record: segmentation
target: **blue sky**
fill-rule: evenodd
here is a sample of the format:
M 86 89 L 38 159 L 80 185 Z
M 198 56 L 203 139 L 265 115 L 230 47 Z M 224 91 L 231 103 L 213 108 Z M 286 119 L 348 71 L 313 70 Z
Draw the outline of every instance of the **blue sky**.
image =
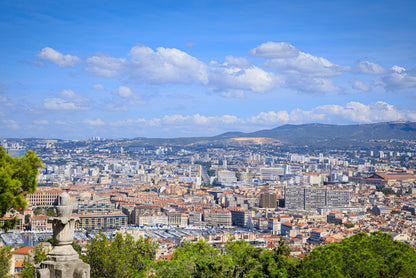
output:
M 409 1 L 157 1 L 0 1 L 0 127 L 0 137 L 82 139 L 98 136 L 108 138 L 212 136 L 228 131 L 248 132 L 288 124 L 318 123 L 341 124 L 359 124 L 399 120 L 416 121 L 416 1 Z

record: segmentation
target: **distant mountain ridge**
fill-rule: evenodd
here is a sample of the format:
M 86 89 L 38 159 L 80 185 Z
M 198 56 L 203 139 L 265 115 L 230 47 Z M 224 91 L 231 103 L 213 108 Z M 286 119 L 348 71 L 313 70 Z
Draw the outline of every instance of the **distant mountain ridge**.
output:
M 313 123 L 297 125 L 289 124 L 281 126 L 271 129 L 261 130 L 249 133 L 237 132 L 229 132 L 213 137 L 217 139 L 224 139 L 244 137 L 261 137 L 272 138 L 278 140 L 284 144 L 301 145 L 320 145 L 328 143 L 347 144 L 353 142 L 367 142 L 373 140 L 416 140 L 416 122 L 387 122 L 368 124 L 338 125 Z
M 260 137 L 268 137 L 281 140 L 288 139 L 288 140 L 302 137 L 306 137 L 318 139 L 328 139 L 345 138 L 362 140 L 369 139 L 385 140 L 394 139 L 416 139 L 416 122 L 383 122 L 385 123 L 365 124 L 343 125 L 317 124 L 319 123 L 296 125 L 285 125 L 267 130 L 262 130 L 250 133 L 236 133 L 235 136 Z
M 281 146 L 286 149 L 294 147 L 301 148 L 322 148 L 326 149 L 331 148 L 357 149 L 364 148 L 382 148 L 387 149 L 396 148 L 415 148 L 415 144 L 407 142 L 410 141 L 416 141 L 416 122 L 410 122 L 398 121 L 396 122 L 386 122 L 367 124 L 340 125 L 315 123 L 298 125 L 290 124 L 283 125 L 272 129 L 265 129 L 247 133 L 235 131 L 225 133 L 209 137 L 189 137 L 167 138 L 146 138 L 140 137 L 129 139 L 106 139 L 105 142 L 112 141 L 117 142 L 117 145 L 128 147 L 147 145 L 195 146 L 211 145 L 213 146 L 236 145 L 253 145 L 272 144 Z M 59 142 L 69 144 L 68 141 L 56 140 Z M 29 138 L 26 140 L 38 140 Z M 85 140 L 82 144 L 88 144 Z

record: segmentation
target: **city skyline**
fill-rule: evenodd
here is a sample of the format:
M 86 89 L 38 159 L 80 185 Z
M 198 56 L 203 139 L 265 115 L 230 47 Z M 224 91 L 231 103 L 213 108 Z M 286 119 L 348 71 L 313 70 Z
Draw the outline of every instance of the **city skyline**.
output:
M 416 35 L 415 3 L 411 1 L 307 1 L 256 1 L 152 1 L 148 2 L 120 1 L 116 3 L 97 1 L 46 2 L 34 1 L 0 1 L 0 30 L 3 35 L 0 60 L 0 137 L 79 139 L 90 138 L 94 136 L 107 138 L 212 136 L 229 131 L 249 132 L 289 124 L 319 123 L 332 124 L 359 124 L 403 120 L 416 122 Z

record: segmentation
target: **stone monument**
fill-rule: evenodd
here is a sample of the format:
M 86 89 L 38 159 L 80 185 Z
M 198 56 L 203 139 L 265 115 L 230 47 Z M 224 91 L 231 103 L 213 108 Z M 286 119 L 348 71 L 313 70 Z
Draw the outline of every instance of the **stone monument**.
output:
M 69 196 L 66 192 L 59 195 L 59 205 L 56 207 L 57 217 L 52 217 L 47 220 L 52 223 L 53 233 L 53 238 L 55 245 L 47 257 L 46 260 L 35 266 L 35 278 L 90 278 L 90 266 L 82 261 L 79 257 L 78 253 L 73 249 L 72 245 L 74 234 L 75 224 L 79 219 L 71 216 L 72 214 L 72 207 L 69 202 Z

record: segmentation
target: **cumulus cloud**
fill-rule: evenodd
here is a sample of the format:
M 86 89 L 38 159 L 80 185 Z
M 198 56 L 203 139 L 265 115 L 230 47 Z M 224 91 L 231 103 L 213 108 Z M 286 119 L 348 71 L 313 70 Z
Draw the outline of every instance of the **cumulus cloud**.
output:
M 161 83 L 190 83 L 195 82 L 205 84 L 208 82 L 208 77 L 206 64 L 180 50 L 173 48 L 158 47 L 155 51 L 150 48 L 143 45 L 136 45 L 131 50 L 129 54 L 131 60 L 128 64 L 128 69 L 132 78 L 139 78 L 146 77 L 149 82 L 158 84 Z
M 250 117 L 246 119 L 247 122 L 255 124 L 267 124 L 267 125 L 285 122 L 288 122 L 290 119 L 289 115 L 287 111 L 283 110 L 284 111 L 277 111 L 262 112 L 259 114 L 255 116 Z
M 291 111 L 290 115 L 291 121 L 300 123 L 305 122 L 337 123 L 349 122 L 360 123 L 367 123 L 385 121 L 392 121 L 409 119 L 409 115 L 412 114 L 405 111 L 400 111 L 393 106 L 387 103 L 379 101 L 380 102 L 371 103 L 367 105 L 357 102 L 349 102 L 346 106 L 334 105 L 327 105 L 319 106 L 309 111 L 305 111 L 298 109 Z
M 75 99 L 79 99 L 80 95 L 79 97 L 75 92 L 70 89 L 63 89 L 65 90 L 61 90 L 58 94 L 58 96 L 63 97 L 61 98 Z
M 407 71 L 405 68 L 394 65 L 391 69 L 389 74 L 385 76 L 379 78 L 375 80 L 375 84 L 383 86 L 386 90 L 391 91 L 413 88 L 416 87 L 416 70 Z
M 108 55 L 100 54 L 87 58 L 86 62 L 87 66 L 86 70 L 96 75 L 108 78 L 118 76 L 125 66 L 127 60 L 123 58 L 115 58 Z
M 86 110 L 88 105 L 89 99 L 77 94 L 71 89 L 64 89 L 57 93 L 56 97 L 44 99 L 43 106 L 45 109 L 52 110 L 64 110 L 68 111 L 75 110 Z
M 133 93 L 131 89 L 127 87 L 123 86 L 121 86 L 117 89 L 117 93 L 120 97 L 125 98 L 129 98 L 133 96 Z
M 337 92 L 341 90 L 341 88 L 337 86 L 333 83 L 332 79 L 320 77 L 297 76 L 290 76 L 287 81 L 287 87 L 295 89 L 305 92 L 312 93 L 320 93 Z
M 92 87 L 93 89 L 98 90 L 105 90 L 104 86 L 101 84 L 94 84 Z
M 290 44 L 285 42 L 266 42 L 255 48 L 250 50 L 249 53 L 253 56 L 267 58 L 283 58 L 294 57 L 298 56 L 299 52 L 297 48 Z
M 358 90 L 366 92 L 370 91 L 370 87 L 365 84 L 360 80 L 353 80 L 351 81 L 352 85 L 352 88 Z
M 299 52 L 299 56 L 287 58 L 272 59 L 268 60 L 264 63 L 266 67 L 272 68 L 278 72 L 289 74 L 327 77 L 339 75 L 344 71 L 349 70 L 348 67 L 343 67 L 335 64 L 326 59 L 321 57 L 317 57 L 307 53 Z
M 387 71 L 385 68 L 378 64 L 367 61 L 361 61 L 357 63 L 357 68 L 359 72 L 367 74 L 383 74 L 387 72 Z
M 122 120 L 115 122 L 108 123 L 110 124 L 108 125 L 115 126 L 131 126 L 139 124 L 142 124 L 146 122 L 147 121 L 143 118 L 140 118 L 136 119 L 132 119 Z
M 60 67 L 75 67 L 77 63 L 78 64 L 82 62 L 83 61 L 79 57 L 67 54 L 65 55 L 49 47 L 44 47 L 37 55 L 37 57 L 41 59 L 48 60 L 48 61 L 57 65 Z
M 292 89 L 307 93 L 318 93 L 337 92 L 342 91 L 333 78 L 349 71 L 366 74 L 381 75 L 375 79 L 375 84 L 383 86 L 387 90 L 391 91 L 402 89 L 412 88 L 416 86 L 416 74 L 401 67 L 395 66 L 388 70 L 378 64 L 367 61 L 358 61 L 354 67 L 338 65 L 323 57 L 320 57 L 301 51 L 291 44 L 286 42 L 266 42 L 249 51 L 250 56 L 266 58 L 260 66 L 242 57 L 226 56 L 224 62 L 213 61 L 205 63 L 179 49 L 160 47 L 153 49 L 141 44 L 133 46 L 125 58 L 112 57 L 107 54 L 96 54 L 86 59 L 86 66 L 85 70 L 101 77 L 122 79 L 127 78 L 131 82 L 154 84 L 197 84 L 205 86 L 208 91 L 230 98 L 244 98 L 248 92 L 259 93 L 266 93 L 281 87 Z M 74 66 L 82 61 L 76 56 L 62 54 L 46 46 L 37 56 L 43 59 L 47 59 L 61 66 Z M 136 93 L 120 87 L 115 91 L 119 97 L 131 100 L 134 95 L 137 103 L 143 103 Z M 369 91 L 371 87 L 358 80 L 353 80 L 351 87 L 361 91 Z M 96 84 L 92 87 L 97 90 L 105 90 L 101 84 Z
M 210 79 L 209 86 L 215 91 L 244 90 L 249 90 L 258 93 L 264 93 L 273 89 L 284 83 L 284 78 L 273 73 L 267 72 L 256 66 L 252 65 L 245 68 L 227 64 L 229 63 L 219 64 L 214 61 L 210 63 Z
M 49 124 L 49 121 L 45 120 L 35 120 L 32 122 L 36 125 L 45 125 Z
M 109 57 L 108 55 L 97 55 L 87 59 L 87 70 L 97 75 L 110 78 L 122 74 L 127 76 L 131 79 L 136 81 L 156 84 L 173 83 L 194 83 L 206 84 L 208 81 L 208 76 L 206 64 L 180 50 L 173 48 L 168 48 L 160 47 L 155 50 L 143 45 L 136 45 L 130 51 L 128 55 L 130 59 Z
M 118 109 L 121 107 L 124 107 L 124 104 L 129 105 L 141 105 L 146 103 L 146 102 L 142 100 L 140 95 L 132 90 L 131 88 L 124 86 L 120 86 L 113 92 L 122 99 L 121 101 L 121 105 L 118 105 L 114 106 L 115 103 L 110 104 L 113 106 L 109 106 L 107 107 L 112 107 Z
M 84 123 L 87 123 L 88 125 L 95 126 L 101 126 L 105 125 L 105 122 L 103 121 L 99 118 L 95 119 L 97 120 L 84 120 Z
M 18 123 L 14 120 L 2 120 L 2 122 L 5 126 L 6 128 L 11 129 L 19 129 L 19 127 Z
M 58 98 L 46 98 L 44 101 L 44 108 L 50 110 L 82 110 L 85 109 L 79 106 L 75 103 L 64 99 Z
M 238 57 L 234 57 L 230 55 L 225 57 L 226 64 L 233 66 L 244 67 L 248 67 L 253 64 L 248 60 L 244 58 Z

